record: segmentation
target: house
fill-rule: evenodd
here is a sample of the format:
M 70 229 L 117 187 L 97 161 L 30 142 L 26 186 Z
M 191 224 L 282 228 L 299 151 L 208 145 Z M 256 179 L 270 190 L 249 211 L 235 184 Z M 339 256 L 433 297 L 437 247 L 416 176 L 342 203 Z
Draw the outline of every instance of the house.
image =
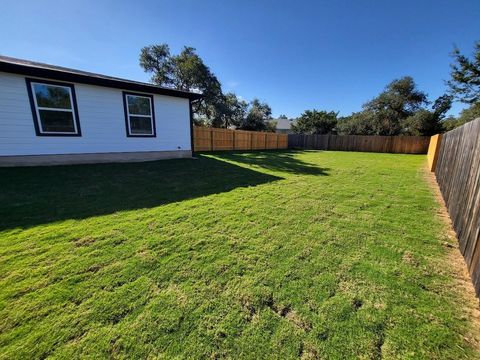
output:
M 180 91 L 134 81 L 8 57 L 0 56 L 0 166 L 42 165 L 84 163 L 136 161 L 191 157 L 193 149 L 191 103 L 201 98 L 201 94 Z
M 291 126 L 291 125 L 294 120 L 295 119 L 277 118 L 278 119 L 273 119 L 268 121 L 276 122 L 276 133 L 284 134 L 288 134 L 292 133 Z

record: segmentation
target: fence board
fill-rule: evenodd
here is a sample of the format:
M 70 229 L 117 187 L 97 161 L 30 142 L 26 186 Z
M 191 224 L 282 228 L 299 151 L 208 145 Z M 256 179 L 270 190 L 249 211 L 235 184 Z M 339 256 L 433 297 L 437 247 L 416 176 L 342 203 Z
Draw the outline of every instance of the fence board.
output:
M 278 144 L 278 149 L 287 149 L 288 147 L 288 136 L 286 135 L 282 136 L 278 136 L 277 138 Z
M 252 133 L 252 149 L 258 150 L 262 149 L 266 149 L 266 134 L 264 133 L 258 132 L 254 133 L 256 132 Z
M 201 127 L 194 127 L 194 151 L 216 151 L 239 150 L 252 150 L 275 149 L 288 149 L 288 136 L 284 134 L 248 131 Z
M 318 135 L 290 134 L 288 137 L 289 148 L 296 148 L 325 150 L 352 151 L 396 153 L 421 154 L 427 154 L 430 137 L 398 136 L 374 136 L 352 135 Z
M 451 219 L 459 241 L 459 246 L 467 264 L 477 295 L 480 296 L 480 195 L 480 118 L 444 134 L 443 134 L 438 152 L 438 157 L 434 171 Z
M 247 150 L 251 149 L 251 138 L 249 133 L 245 131 L 235 131 L 235 141 L 234 148 L 237 150 Z
M 195 151 L 211 151 L 212 149 L 212 132 L 207 128 L 196 127 L 194 130 L 194 145 Z
M 277 137 L 275 133 L 266 133 L 266 149 L 277 149 L 278 147 L 278 140 L 277 142 L 278 136 Z
M 233 130 L 228 130 L 212 128 L 213 141 L 212 150 L 215 151 L 221 151 L 232 150 L 234 149 L 234 145 Z

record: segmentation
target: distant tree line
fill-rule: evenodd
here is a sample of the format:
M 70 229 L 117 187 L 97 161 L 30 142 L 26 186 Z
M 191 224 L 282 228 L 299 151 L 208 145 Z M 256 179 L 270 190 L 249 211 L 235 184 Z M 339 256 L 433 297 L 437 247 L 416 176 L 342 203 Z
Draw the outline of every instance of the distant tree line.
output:
M 452 54 L 454 62 L 451 66 L 451 79 L 447 81 L 448 92 L 433 101 L 429 100 L 427 94 L 419 89 L 412 77 L 407 76 L 394 80 L 376 97 L 364 104 L 361 111 L 355 112 L 348 116 L 339 117 L 337 112 L 312 109 L 304 111 L 292 124 L 292 131 L 299 133 L 322 134 L 334 133 L 340 134 L 377 135 L 418 135 L 427 136 L 450 130 L 480 116 L 480 41 L 475 43 L 473 59 L 461 54 L 456 47 Z M 167 44 L 142 47 L 140 54 L 140 65 L 144 70 L 152 75 L 151 80 L 155 84 L 186 91 L 195 91 L 203 93 L 204 97 L 193 104 L 194 120 L 197 125 L 217 127 L 234 127 L 240 129 L 262 131 L 275 131 L 276 123 L 272 119 L 272 110 L 268 104 L 257 99 L 247 102 L 231 92 L 226 93 L 222 91 L 221 83 L 192 47 L 186 47 L 177 55 L 172 55 Z M 445 117 L 454 100 L 469 104 L 469 107 L 461 112 L 458 117 Z M 282 114 L 281 119 L 288 118 Z
M 385 135 L 389 136 L 398 135 L 432 135 L 442 131 L 441 122 L 452 105 L 452 99 L 450 95 L 443 95 L 431 103 L 428 99 L 426 94 L 418 89 L 412 77 L 407 76 L 393 81 L 375 98 L 364 104 L 361 111 L 344 118 L 340 118 L 336 128 L 339 134 Z
M 217 127 L 233 127 L 246 130 L 267 131 L 275 131 L 275 122 L 271 121 L 272 117 L 272 110 L 268 104 L 257 99 L 247 102 L 241 99 L 231 92 L 224 93 L 222 89 L 221 84 L 217 78 L 192 47 L 186 47 L 177 55 L 171 55 L 168 44 L 160 44 L 143 47 L 140 53 L 140 65 L 146 72 L 151 74 L 151 82 L 158 85 L 185 91 L 201 92 L 204 96 L 200 101 L 195 102 L 192 106 L 194 114 L 194 121 L 198 125 Z
M 407 76 L 393 81 L 376 97 L 363 105 L 362 110 L 345 117 L 338 117 L 338 113 L 332 111 L 306 110 L 295 122 L 292 126 L 292 130 L 297 133 L 320 134 L 333 133 L 337 134 L 376 135 L 415 135 L 428 136 L 450 130 L 467 122 L 480 117 L 480 42 L 475 42 L 473 60 L 463 55 L 456 47 L 453 52 L 454 62 L 451 66 L 451 79 L 447 81 L 448 92 L 432 102 L 428 100 L 427 94 L 418 89 L 412 77 Z M 458 117 L 446 117 L 446 114 L 451 107 L 454 100 L 469 104 L 468 108 L 460 112 Z

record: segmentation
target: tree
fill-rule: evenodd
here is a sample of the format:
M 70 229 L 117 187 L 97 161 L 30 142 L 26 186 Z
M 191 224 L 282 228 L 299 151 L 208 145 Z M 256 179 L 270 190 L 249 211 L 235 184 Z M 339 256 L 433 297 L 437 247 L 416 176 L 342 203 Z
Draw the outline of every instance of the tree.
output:
M 266 121 L 266 127 L 265 131 L 270 132 L 276 132 L 277 128 L 277 126 L 278 122 L 273 120 L 269 120 L 271 121 Z
M 458 118 L 451 116 L 442 121 L 443 131 L 449 131 L 466 123 L 475 119 L 480 118 L 480 102 L 478 102 L 473 104 L 468 108 L 461 111 Z
M 246 116 L 248 104 L 247 102 L 238 98 L 235 94 L 230 92 L 226 94 L 221 97 L 220 101 L 213 106 L 211 111 L 212 115 L 211 125 L 214 127 L 222 127 L 227 128 L 230 126 L 240 127 L 242 124 Z
M 480 118 L 480 102 L 479 102 L 472 104 L 469 108 L 462 110 L 459 115 L 458 119 L 461 124 Z
M 422 136 L 431 136 L 436 134 L 442 132 L 443 127 L 439 119 L 434 112 L 425 109 L 421 109 L 404 121 L 404 128 L 403 135 Z
M 393 81 L 386 86 L 385 90 L 372 100 L 363 105 L 363 109 L 371 114 L 371 118 L 373 122 L 372 126 L 375 130 L 375 135 L 399 135 L 402 131 L 402 126 L 401 122 L 416 112 L 428 103 L 427 96 L 424 92 L 418 90 L 413 78 L 409 76 L 404 77 Z
M 377 131 L 376 130 L 375 121 L 373 113 L 366 111 L 361 112 L 353 113 L 349 116 L 340 118 L 337 124 L 337 133 L 341 135 L 375 135 Z
M 233 93 L 223 94 L 220 82 L 192 47 L 186 47 L 177 55 L 172 55 L 167 44 L 149 45 L 140 50 L 140 65 L 146 72 L 151 74 L 151 81 L 155 84 L 184 91 L 202 92 L 203 98 L 191 105 L 195 115 L 194 120 L 197 125 L 223 127 L 235 126 L 239 128 L 254 130 L 264 130 L 275 131 L 274 123 L 268 125 L 265 121 L 271 118 L 271 108 L 265 103 L 261 103 L 258 99 L 254 99 L 250 104 L 240 99 Z
M 443 126 L 442 119 L 444 119 L 446 113 L 451 107 L 453 99 L 451 95 L 442 95 L 433 102 L 432 110 L 420 109 L 403 121 L 403 132 L 402 133 L 406 135 L 423 136 L 430 136 L 443 132 Z
M 442 121 L 442 132 L 450 131 L 459 126 L 457 118 L 456 118 L 453 116 L 449 116 Z
M 198 101 L 193 104 L 193 111 L 200 117 L 204 117 L 211 120 L 215 113 L 220 111 L 223 104 L 221 84 L 209 68 L 198 55 L 193 47 L 184 47 L 180 54 L 171 56 L 168 44 L 159 44 L 143 47 L 140 53 L 140 66 L 148 73 L 152 74 L 151 81 L 155 84 L 185 91 L 193 91 L 202 92 L 204 96 L 202 100 Z
M 327 134 L 332 132 L 337 124 L 337 117 L 338 113 L 331 111 L 330 112 L 324 111 L 318 111 L 314 109 L 312 110 L 307 110 L 297 119 L 295 123 L 292 123 L 292 128 L 293 132 L 297 133 L 312 134 Z
M 240 127 L 239 128 L 244 130 L 263 131 L 267 130 L 267 122 L 272 118 L 271 115 L 272 111 L 270 107 L 267 103 L 263 103 L 258 99 L 253 99 L 250 104 L 247 114 Z
M 469 108 L 462 110 L 457 118 L 451 116 L 442 122 L 444 131 L 449 131 L 468 122 L 480 117 L 480 40 L 474 43 L 474 52 L 472 60 L 461 54 L 459 48 L 454 48 L 452 55 L 454 57 L 455 63 L 451 65 L 451 79 L 447 81 L 450 91 L 451 96 L 456 100 L 470 105 Z
M 461 54 L 459 49 L 455 47 L 453 51 L 452 56 L 454 57 L 455 63 L 451 65 L 451 79 L 447 83 L 450 89 L 450 93 L 458 100 L 465 103 L 472 104 L 480 102 L 480 41 L 477 41 L 474 45 L 474 49 L 473 60 Z
M 407 76 L 395 80 L 388 84 L 385 88 L 378 96 L 364 104 L 361 112 L 352 114 L 351 116 L 341 119 L 338 124 L 337 129 L 340 134 L 379 135 L 398 135 L 402 134 L 413 135 L 428 135 L 433 131 L 439 131 L 441 127 L 440 121 L 451 106 L 451 96 L 443 96 L 436 100 L 431 111 L 424 107 L 429 104 L 426 94 L 418 89 L 412 77 Z
M 140 65 L 144 70 L 145 72 L 152 73 L 151 82 L 158 85 L 176 88 L 180 90 L 185 90 L 178 87 L 176 79 L 173 78 L 174 68 L 175 66 L 171 57 L 169 47 L 167 44 L 161 44 L 159 45 L 154 45 L 143 47 L 140 54 Z
M 281 114 L 278 118 L 279 119 L 283 119 L 288 120 L 288 118 L 285 114 Z
M 413 78 L 409 76 L 406 76 L 402 78 L 394 80 L 386 86 L 385 90 L 382 92 L 375 98 L 363 105 L 364 110 L 371 111 L 375 113 L 380 113 L 384 112 L 390 114 L 399 119 L 405 118 L 411 115 L 424 105 L 428 103 L 427 96 L 424 92 L 418 90 Z

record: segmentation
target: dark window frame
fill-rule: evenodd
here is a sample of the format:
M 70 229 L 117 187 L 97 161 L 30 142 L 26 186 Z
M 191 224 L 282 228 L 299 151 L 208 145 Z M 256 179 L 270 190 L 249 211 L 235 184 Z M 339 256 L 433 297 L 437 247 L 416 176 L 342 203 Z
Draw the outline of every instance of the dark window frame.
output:
M 30 78 L 25 78 L 29 100 L 33 119 L 36 136 L 72 137 L 81 137 L 82 135 L 79 116 L 77 103 L 76 98 L 76 94 L 74 84 L 54 81 L 44 79 Z M 40 120 L 37 114 L 37 109 L 32 88 L 32 83 L 37 83 L 41 84 L 59 86 L 66 87 L 70 88 L 72 104 L 73 108 L 74 120 L 77 132 L 73 133 L 64 133 L 46 132 L 42 132 L 40 126 Z
M 156 138 L 156 126 L 155 115 L 154 100 L 154 96 L 150 94 L 123 91 L 122 94 L 123 99 L 124 111 L 126 131 L 126 136 L 136 138 Z M 133 96 L 145 97 L 150 99 L 151 111 L 152 134 L 132 134 L 131 132 L 129 115 L 127 105 L 128 107 L 127 98 L 128 95 Z M 130 114 L 130 116 L 135 116 L 135 114 Z

